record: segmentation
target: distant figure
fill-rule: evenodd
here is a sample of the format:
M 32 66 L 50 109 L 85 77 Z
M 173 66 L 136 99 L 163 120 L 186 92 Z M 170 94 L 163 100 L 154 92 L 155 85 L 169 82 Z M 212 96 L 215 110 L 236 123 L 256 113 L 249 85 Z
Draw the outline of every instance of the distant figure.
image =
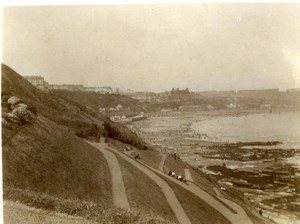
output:
M 259 208 L 259 214 L 262 215 L 263 213 L 261 208 Z
M 170 170 L 169 169 L 168 175 L 171 176 L 172 175 L 172 171 Z
M 176 177 L 176 175 L 174 171 L 173 170 L 171 176 L 174 177 Z
M 175 152 L 174 154 L 174 160 L 175 158 L 175 161 L 177 156 Z
M 136 159 L 140 159 L 140 157 L 139 153 L 137 153 L 134 158 Z
M 183 181 L 183 177 L 180 175 L 178 175 L 177 178 L 178 180 Z

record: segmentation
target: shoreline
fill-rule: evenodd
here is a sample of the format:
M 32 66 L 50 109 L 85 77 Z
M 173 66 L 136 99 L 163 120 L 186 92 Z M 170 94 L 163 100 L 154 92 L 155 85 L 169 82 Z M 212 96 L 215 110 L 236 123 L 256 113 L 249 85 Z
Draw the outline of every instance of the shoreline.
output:
M 209 115 L 206 113 L 182 112 L 173 116 L 173 114 L 155 117 L 151 117 L 146 121 L 137 122 L 129 128 L 136 132 L 148 143 L 149 143 L 158 151 L 163 154 L 170 153 L 175 151 L 183 160 L 197 169 L 201 172 L 217 180 L 218 186 L 226 188 L 231 187 L 236 190 L 241 191 L 245 198 L 249 198 L 250 202 L 256 206 L 260 207 L 269 212 L 281 213 L 287 215 L 287 221 L 290 217 L 289 210 L 300 209 L 300 202 L 297 201 L 300 195 L 295 184 L 300 181 L 300 167 L 291 165 L 288 161 L 300 156 L 300 149 L 296 149 L 291 147 L 282 147 L 285 142 L 280 140 L 268 140 L 264 141 L 260 139 L 255 141 L 221 141 L 217 138 L 213 138 L 207 134 L 203 133 L 196 133 L 191 127 L 194 121 L 198 122 L 209 121 L 218 118 L 230 119 L 234 113 L 223 112 L 219 114 L 214 113 Z M 267 191 L 266 195 L 257 194 L 257 192 L 248 189 L 262 189 Z M 282 187 L 288 187 L 289 195 L 280 195 L 288 189 L 282 190 Z M 263 112 L 251 114 L 255 116 L 264 114 L 269 115 Z M 239 117 L 244 115 L 248 116 L 249 113 L 242 112 Z M 289 111 L 288 114 L 283 114 L 283 117 L 295 113 Z M 267 184 L 260 184 L 259 179 Z M 287 200 L 288 203 L 284 203 L 280 200 Z M 300 214 L 297 213 L 297 219 L 300 219 Z M 199 162 L 203 163 L 199 168 Z M 290 179 L 295 182 L 286 181 Z M 289 179 L 285 179 L 287 174 Z M 235 174 L 231 172 L 235 170 Z

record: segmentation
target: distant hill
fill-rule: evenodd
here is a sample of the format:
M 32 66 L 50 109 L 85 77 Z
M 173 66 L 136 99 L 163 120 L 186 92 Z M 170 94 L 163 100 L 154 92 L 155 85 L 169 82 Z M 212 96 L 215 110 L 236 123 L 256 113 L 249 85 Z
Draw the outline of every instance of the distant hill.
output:
M 76 91 L 60 90 L 51 90 L 51 92 L 65 99 L 67 99 L 71 101 L 76 102 L 98 111 L 100 107 L 101 108 L 110 107 L 115 107 L 120 104 L 125 108 L 129 107 L 131 111 L 135 112 L 139 112 L 144 111 L 146 110 L 138 100 L 123 95 L 117 94 L 104 94 L 93 92 Z

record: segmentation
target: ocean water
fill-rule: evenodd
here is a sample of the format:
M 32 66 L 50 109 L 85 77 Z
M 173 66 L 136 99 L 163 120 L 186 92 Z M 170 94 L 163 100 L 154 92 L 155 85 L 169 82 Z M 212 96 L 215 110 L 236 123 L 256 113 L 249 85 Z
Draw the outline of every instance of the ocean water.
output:
M 200 133 L 204 133 L 211 137 L 217 138 L 219 140 L 227 142 L 250 141 L 281 141 L 284 143 L 279 147 L 286 148 L 300 148 L 300 112 L 286 112 L 284 113 L 277 113 L 251 114 L 243 116 L 233 117 L 228 116 L 226 117 L 210 117 L 202 121 L 196 121 L 192 123 L 191 128 L 194 132 Z

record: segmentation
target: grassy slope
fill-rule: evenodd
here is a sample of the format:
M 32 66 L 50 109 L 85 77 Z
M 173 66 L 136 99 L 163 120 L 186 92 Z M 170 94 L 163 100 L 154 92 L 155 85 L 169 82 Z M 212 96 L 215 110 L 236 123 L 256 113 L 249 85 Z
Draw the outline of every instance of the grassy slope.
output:
M 197 224 L 225 224 L 230 223 L 227 219 L 212 207 L 198 197 L 197 197 L 192 193 L 184 189 L 166 178 L 164 178 L 169 185 L 171 186 L 175 193 L 182 206 L 186 212 L 192 223 Z
M 26 104 L 37 108 L 37 118 L 33 123 L 19 128 L 8 125 L 3 125 L 3 163 L 4 197 L 9 200 L 17 200 L 34 207 L 41 207 L 51 210 L 58 210 L 65 209 L 68 214 L 75 212 L 83 216 L 92 216 L 96 215 L 93 209 L 98 208 L 104 209 L 112 206 L 111 190 L 108 166 L 101 153 L 96 149 L 73 134 L 78 129 L 77 125 L 96 122 L 111 122 L 92 111 L 88 111 L 83 106 L 67 101 L 56 96 L 39 91 L 8 67 L 2 65 L 3 72 L 2 81 L 3 86 L 2 96 L 16 96 L 22 99 Z M 131 190 L 132 202 L 135 208 L 147 211 L 152 210 L 155 217 L 157 212 L 161 217 L 172 218 L 172 212 L 165 201 L 156 207 L 157 198 L 163 195 L 157 187 L 152 193 L 152 201 L 149 206 L 143 199 L 146 193 L 141 191 L 136 198 L 135 192 Z M 108 212 L 110 220 L 121 219 L 117 222 L 131 223 L 135 220 L 141 219 L 148 223 L 157 223 L 157 218 L 153 219 L 142 212 L 139 217 L 122 211 L 116 211 L 119 215 L 114 216 L 112 212 Z M 136 186 L 135 176 L 139 176 L 148 187 L 153 185 L 151 180 L 129 167 L 127 178 L 127 186 Z M 122 126 L 122 133 L 126 136 L 131 134 Z M 117 124 L 113 124 L 115 129 L 119 128 Z M 141 189 L 145 190 L 145 186 L 139 185 Z M 91 209 L 83 210 L 87 207 L 91 207 Z M 51 197 L 60 198 L 55 200 Z
M 37 109 L 37 117 L 33 124 L 25 126 L 18 127 L 11 125 L 2 125 L 3 159 L 3 172 L 4 188 L 11 187 L 26 189 L 37 192 L 42 192 L 61 197 L 70 198 L 82 199 L 99 203 L 106 203 L 109 207 L 112 203 L 110 189 L 110 185 L 108 167 L 101 154 L 95 149 L 74 135 L 74 132 L 78 131 L 77 125 L 87 128 L 94 123 L 95 125 L 103 121 L 96 118 L 85 112 L 79 107 L 50 94 L 41 91 L 37 89 L 10 68 L 2 64 L 2 97 L 18 96 L 25 103 Z M 66 126 L 65 122 L 61 122 L 65 117 L 70 120 L 71 125 Z
M 140 157 L 140 161 L 156 169 L 158 169 L 159 164 L 162 158 L 162 156 L 156 151 L 151 149 L 149 150 L 143 150 L 139 151 Z M 111 144 L 120 149 L 124 149 L 127 146 L 131 147 L 132 150 L 138 150 L 137 148 L 127 144 L 122 143 L 122 142 L 111 139 L 110 142 Z
M 116 155 L 120 164 L 123 175 L 124 185 L 125 183 L 126 192 L 131 208 L 150 214 L 155 214 L 165 219 L 176 221 L 175 216 L 173 212 L 170 208 L 163 194 L 160 189 L 155 183 L 139 170 L 129 163 L 117 155 Z
M 117 124 L 111 121 L 105 116 L 76 102 L 64 99 L 54 94 L 41 91 L 36 88 L 26 80 L 6 65 L 2 64 L 1 68 L 2 70 L 2 96 L 8 97 L 13 96 L 17 96 L 27 104 L 37 109 L 38 113 L 53 121 L 57 124 L 66 126 L 76 134 L 77 136 L 97 141 L 100 135 L 103 135 L 106 131 L 109 137 L 128 143 L 133 144 L 139 148 L 144 149 L 145 143 L 125 126 Z M 104 130 L 103 123 L 107 124 L 106 126 L 110 130 Z
M 42 192 L 59 197 L 65 198 L 84 199 L 82 200 L 92 201 L 109 206 L 112 205 L 111 192 L 108 167 L 100 152 L 69 132 L 65 128 L 57 126 L 55 123 L 41 116 L 34 123 L 27 127 L 23 128 L 6 143 L 3 146 L 3 175 L 4 187 L 14 187 L 38 192 Z M 3 126 L 3 135 L 11 135 L 15 133 Z
M 116 208 L 107 208 L 102 205 L 91 202 L 88 202 L 80 200 L 75 200 L 71 199 L 65 200 L 42 193 L 35 193 L 18 189 L 10 189 L 4 192 L 4 197 L 9 200 L 13 200 L 13 203 L 15 203 L 16 199 L 23 204 L 40 209 L 46 210 L 42 212 L 44 216 L 47 211 L 56 213 L 57 212 L 64 213 L 73 216 L 77 216 L 100 223 L 106 223 L 138 224 L 142 223 L 145 224 L 149 224 L 174 223 L 170 221 L 158 219 L 154 214 L 153 216 L 139 212 L 135 212 Z M 11 215 L 19 215 L 14 213 Z M 72 220 L 69 221 L 72 223 Z
M 170 169 L 176 171 L 174 172 L 178 175 L 180 174 L 184 176 L 184 169 L 188 168 L 187 167 L 185 164 L 185 163 L 178 159 L 175 160 L 173 157 L 169 156 L 166 157 L 168 158 L 166 158 L 164 166 L 165 166 L 165 172 L 168 172 Z

